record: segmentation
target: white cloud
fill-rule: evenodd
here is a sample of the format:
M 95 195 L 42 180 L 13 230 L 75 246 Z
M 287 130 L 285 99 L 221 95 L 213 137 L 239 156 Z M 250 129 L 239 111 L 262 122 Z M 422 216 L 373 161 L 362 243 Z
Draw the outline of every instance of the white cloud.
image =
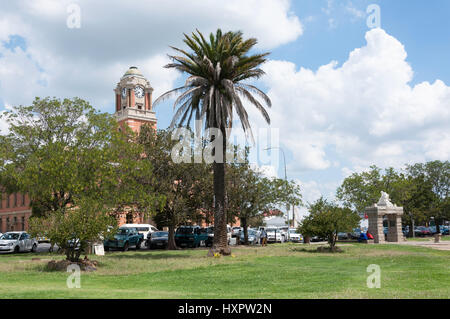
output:
M 101 0 L 97 1 L 81 0 L 75 2 L 70 0 L 36 0 L 32 1 L 18 0 L 9 2 L 2 2 L 0 18 L 0 41 L 7 41 L 10 35 L 18 35 L 24 38 L 26 43 L 25 52 L 17 48 L 12 52 L 3 48 L 0 57 L 0 96 L 4 104 L 30 103 L 33 96 L 79 96 L 92 102 L 95 106 L 106 110 L 107 106 L 113 103 L 112 90 L 122 74 L 132 65 L 138 66 L 155 88 L 155 95 L 171 87 L 178 75 L 172 70 L 166 70 L 162 68 L 167 62 L 166 54 L 170 52 L 169 45 L 183 46 L 182 40 L 183 32 L 190 33 L 197 28 L 205 34 L 216 30 L 219 26 L 223 30 L 242 30 L 245 37 L 255 37 L 259 40 L 258 49 L 271 49 L 297 39 L 303 32 L 303 27 L 298 18 L 290 10 L 290 0 L 249 0 L 244 2 L 237 0 L 219 2 L 212 0 L 182 2 L 175 0 L 156 0 L 150 1 L 130 0 L 126 1 L 112 0 Z M 78 4 L 81 10 L 81 29 L 69 29 L 65 23 L 68 17 L 67 6 L 72 3 Z M 27 89 L 24 95 L 19 89 L 25 85 Z
M 358 167 L 367 167 L 373 164 L 398 167 L 406 163 L 437 159 L 448 159 L 450 150 L 450 87 L 438 79 L 433 83 L 423 82 L 416 85 L 409 84 L 413 78 L 413 70 L 406 60 L 407 54 L 403 45 L 396 39 L 380 29 L 374 29 L 366 33 L 366 45 L 351 52 L 347 60 L 340 67 L 335 60 L 320 67 L 315 71 L 301 67 L 299 71 L 293 62 L 272 60 L 263 67 L 267 74 L 263 79 L 273 103 L 270 113 L 273 127 L 280 128 L 280 140 L 293 156 L 296 162 L 291 164 L 291 170 L 321 170 L 331 167 L 336 160 L 343 161 L 346 168 L 344 174 Z M 261 117 L 252 111 L 251 117 L 258 125 Z

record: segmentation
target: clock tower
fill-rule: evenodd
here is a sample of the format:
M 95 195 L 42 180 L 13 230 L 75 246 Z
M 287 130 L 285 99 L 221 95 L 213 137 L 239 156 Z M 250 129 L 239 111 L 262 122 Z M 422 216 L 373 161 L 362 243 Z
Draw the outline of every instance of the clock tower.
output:
M 134 132 L 139 133 L 142 125 L 147 124 L 156 129 L 157 120 L 154 112 L 152 109 L 152 95 L 153 89 L 148 81 L 135 66 L 131 66 L 122 77 L 114 90 L 115 92 L 115 103 L 116 107 L 115 116 L 120 126 L 123 127 L 126 123 Z

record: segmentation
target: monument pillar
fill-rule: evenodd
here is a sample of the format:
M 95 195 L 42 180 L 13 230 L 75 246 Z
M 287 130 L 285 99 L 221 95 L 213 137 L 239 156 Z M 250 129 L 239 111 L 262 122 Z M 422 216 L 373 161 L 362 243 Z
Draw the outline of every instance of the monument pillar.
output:
M 375 243 L 384 243 L 386 240 L 385 240 L 383 224 L 383 217 L 387 215 L 388 227 L 387 242 L 399 242 L 403 240 L 401 217 L 403 214 L 403 207 L 398 207 L 390 202 L 388 193 L 381 192 L 381 197 L 377 204 L 370 207 L 367 207 L 365 211 L 368 217 L 368 224 L 369 222 L 368 232 L 373 235 Z

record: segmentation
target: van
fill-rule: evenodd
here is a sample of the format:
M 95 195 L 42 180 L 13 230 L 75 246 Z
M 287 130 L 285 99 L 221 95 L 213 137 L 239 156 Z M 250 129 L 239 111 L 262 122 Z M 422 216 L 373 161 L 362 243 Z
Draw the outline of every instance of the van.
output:
M 152 233 L 158 231 L 158 230 L 155 226 L 148 224 L 125 224 L 120 227 L 122 228 L 136 228 L 138 232 L 144 236 L 144 241 L 150 237 L 147 236 Z

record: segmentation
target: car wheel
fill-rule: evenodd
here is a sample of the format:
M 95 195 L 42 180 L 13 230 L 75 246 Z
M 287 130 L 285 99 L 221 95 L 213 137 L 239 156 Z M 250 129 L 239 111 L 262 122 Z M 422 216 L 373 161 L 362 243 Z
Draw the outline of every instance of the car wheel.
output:
M 35 244 L 33 244 L 31 251 L 33 253 L 35 253 L 37 249 L 37 245 Z
M 20 247 L 18 246 L 17 245 L 14 249 L 14 253 L 19 253 L 20 251 Z
M 104 249 L 105 251 L 109 251 L 109 247 L 107 246 L 105 246 Z
M 126 242 L 123 247 L 123 251 L 125 252 L 128 251 L 129 246 L 128 242 Z
M 136 248 L 138 251 L 141 247 L 141 241 L 139 241 L 136 246 Z

